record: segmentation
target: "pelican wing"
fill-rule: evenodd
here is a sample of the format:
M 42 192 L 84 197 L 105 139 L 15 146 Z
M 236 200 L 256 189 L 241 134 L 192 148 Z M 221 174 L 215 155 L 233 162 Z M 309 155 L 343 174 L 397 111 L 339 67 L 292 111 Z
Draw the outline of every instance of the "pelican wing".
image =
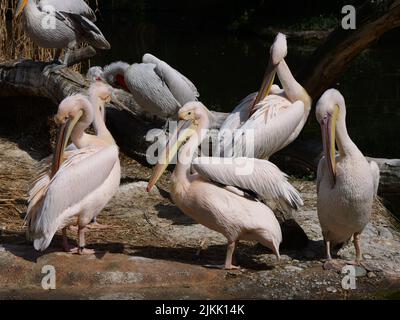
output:
M 45 174 L 40 177 L 30 194 L 32 202 L 29 207 L 26 218 L 28 229 L 29 238 L 35 239 L 34 245 L 37 250 L 43 250 L 48 247 L 53 236 L 58 229 L 62 226 L 64 221 L 72 216 L 69 214 L 74 214 L 77 212 L 67 210 L 80 203 L 86 197 L 105 182 L 118 160 L 118 146 L 108 146 L 103 148 L 93 147 L 89 147 L 70 152 L 71 156 L 64 162 L 54 177 L 50 180 L 49 176 Z
M 160 78 L 166 83 L 170 90 L 173 95 L 180 104 L 183 105 L 191 101 L 196 101 L 199 96 L 200 96 L 198 91 L 194 84 L 190 80 L 175 69 L 170 66 L 165 62 L 152 55 L 147 53 L 143 56 L 142 63 L 150 63 L 156 65 L 155 71 Z
M 259 106 L 258 110 L 237 131 L 232 134 L 234 140 L 230 142 L 231 149 L 233 146 L 240 154 L 236 156 L 254 157 L 262 159 L 268 159 L 271 155 L 285 147 L 297 137 L 301 129 L 305 111 L 303 102 L 297 101 L 294 103 L 285 104 L 286 99 L 277 96 L 277 101 L 276 105 L 272 100 L 268 101 L 263 105 Z M 232 153 L 226 141 L 222 141 L 225 147 L 224 151 L 228 156 Z
M 233 156 L 232 152 L 234 131 L 240 128 L 249 118 L 251 105 L 252 101 L 256 98 L 257 92 L 249 95 L 240 102 L 235 108 L 228 116 L 220 128 L 220 131 L 218 137 L 218 146 L 219 150 L 216 152 L 221 156 Z
M 148 112 L 155 115 L 161 115 L 166 117 L 170 117 L 176 115 L 181 105 L 175 98 L 166 84 L 160 78 L 155 71 L 157 65 L 149 63 L 145 64 L 133 64 L 125 71 L 125 79 L 127 87 L 139 105 Z
M 53 7 L 56 11 L 60 11 L 77 14 L 84 16 L 88 19 L 94 22 L 96 21 L 96 17 L 95 13 L 88 5 L 84 0 L 41 0 L 38 4 L 39 9 L 44 12 L 49 12 L 49 6 Z
M 257 94 L 257 92 L 256 92 L 249 95 L 242 100 L 235 108 L 230 114 L 222 125 L 220 129 L 221 130 L 227 129 L 232 130 L 239 128 L 241 125 L 249 119 L 251 103 L 256 98 Z
M 92 45 L 96 48 L 103 49 L 110 49 L 111 47 L 109 43 L 104 36 L 99 28 L 95 24 L 85 17 L 79 14 L 62 11 L 56 11 L 56 18 L 63 22 L 70 28 L 84 39 L 91 45 Z
M 299 194 L 293 186 L 287 181 L 287 175 L 282 172 L 273 164 L 269 161 L 251 158 L 219 158 L 215 157 L 211 158 L 203 157 L 199 157 L 194 160 L 192 165 L 194 170 L 203 177 L 214 182 L 227 186 L 232 186 L 244 190 L 248 190 L 258 195 L 264 200 L 272 200 L 281 203 L 285 203 L 295 209 L 304 204 Z

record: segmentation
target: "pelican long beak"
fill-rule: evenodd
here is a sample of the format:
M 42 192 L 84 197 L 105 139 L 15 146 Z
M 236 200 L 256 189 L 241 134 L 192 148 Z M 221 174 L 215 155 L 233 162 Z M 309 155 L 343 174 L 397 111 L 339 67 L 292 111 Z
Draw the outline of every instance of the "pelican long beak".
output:
M 264 76 L 262 85 L 258 93 L 256 98 L 253 102 L 250 113 L 251 116 L 255 111 L 255 108 L 257 104 L 261 102 L 262 100 L 268 96 L 274 81 L 277 71 L 277 65 L 275 65 L 272 61 L 272 59 L 270 59 Z
M 192 121 L 186 120 L 181 120 L 178 124 L 176 129 L 170 137 L 166 144 L 166 146 L 160 154 L 158 160 L 158 162 L 155 166 L 147 187 L 147 192 L 150 192 L 154 186 L 158 181 L 161 177 L 169 165 L 173 160 L 177 154 L 180 148 L 184 143 L 194 132 L 194 125 Z
M 73 129 L 83 114 L 82 109 L 72 118 L 70 118 L 58 128 L 56 144 L 56 149 L 54 153 L 52 164 L 51 177 L 55 175 L 61 166 L 64 160 L 64 153 L 72 133 Z
M 336 125 L 337 119 L 339 112 L 339 108 L 340 107 L 336 106 L 333 115 L 329 115 L 326 119 L 323 120 L 321 124 L 321 128 L 323 140 L 323 145 L 325 156 L 326 162 L 327 160 L 328 173 L 330 177 L 333 189 L 336 182 L 336 149 L 335 145 Z
M 29 0 L 20 0 L 17 7 L 16 11 L 15 18 L 18 18 L 22 13 Z

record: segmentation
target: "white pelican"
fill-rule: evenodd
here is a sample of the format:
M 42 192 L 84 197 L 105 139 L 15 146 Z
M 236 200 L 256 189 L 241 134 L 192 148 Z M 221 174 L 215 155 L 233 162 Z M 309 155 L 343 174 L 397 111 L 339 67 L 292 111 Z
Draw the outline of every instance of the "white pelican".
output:
M 84 234 L 87 226 L 100 212 L 109 201 L 118 189 L 120 180 L 120 165 L 118 155 L 118 148 L 111 140 L 101 139 L 109 134 L 98 125 L 99 137 L 87 134 L 84 132 L 94 120 L 93 106 L 85 96 L 79 94 L 66 98 L 60 105 L 55 120 L 60 126 L 55 154 L 52 163 L 51 170 L 46 169 L 36 182 L 30 193 L 29 205 L 26 218 L 27 222 L 27 235 L 29 239 L 33 240 L 35 249 L 42 251 L 48 247 L 54 235 L 59 229 L 63 229 L 63 246 L 66 251 L 81 254 L 91 254 L 95 251 L 85 249 L 85 239 Z M 70 249 L 66 235 L 66 227 L 78 224 L 79 247 L 75 249 Z M 78 149 L 64 152 L 69 137 Z M 99 99 L 106 101 L 110 100 L 110 94 L 99 95 Z M 101 111 L 97 110 L 97 119 L 101 121 Z
M 197 101 L 199 94 L 194 84 L 187 78 L 178 71 L 170 66 L 165 62 L 148 53 L 142 57 L 142 63 L 130 65 L 124 62 L 115 62 L 105 67 L 102 74 L 102 78 L 108 83 L 113 86 L 118 86 L 131 93 L 136 102 L 146 111 L 154 115 L 170 118 L 176 117 L 179 109 L 186 103 L 190 101 Z M 92 67 L 95 69 L 90 69 L 89 74 L 99 75 L 99 67 Z
M 247 190 L 264 198 L 272 199 L 286 203 L 295 209 L 303 203 L 298 193 L 290 184 L 283 173 L 274 165 L 268 161 L 248 158 L 227 159 L 221 158 L 198 158 L 192 163 L 196 174 L 191 174 L 192 159 L 199 145 L 206 136 L 210 121 L 208 116 L 209 112 L 204 105 L 199 102 L 188 102 L 179 112 L 179 119 L 189 121 L 179 123 L 177 136 L 173 135 L 167 146 L 161 154 L 148 185 L 148 192 L 154 186 L 178 151 L 181 144 L 189 137 L 188 143 L 184 144 L 179 153 L 178 162 L 172 176 L 171 196 L 174 203 L 186 214 L 201 224 L 224 235 L 229 241 L 224 268 L 229 269 L 236 268 L 232 263 L 232 257 L 236 243 L 239 239 L 256 241 L 271 249 L 279 260 L 279 246 L 282 240 L 282 236 L 280 226 L 272 210 L 254 197 L 248 194 Z
M 96 49 L 110 49 L 110 45 L 101 32 L 97 27 L 90 19 L 94 19 L 94 14 L 82 0 L 75 0 L 71 2 L 52 0 L 40 1 L 38 5 L 35 0 L 19 0 L 16 16 L 17 17 L 23 13 L 25 20 L 26 31 L 29 36 L 39 47 L 57 49 L 56 55 L 54 60 L 58 60 L 62 49 L 67 48 L 63 64 L 67 66 L 71 50 L 74 49 L 77 43 L 83 42 L 87 43 Z M 55 25 L 51 26 L 50 21 L 48 27 L 44 22 L 49 17 L 54 18 Z M 49 9 L 49 5 L 54 6 L 55 11 Z
M 250 95 L 243 100 L 228 117 L 220 129 L 219 155 L 227 157 L 236 156 L 255 157 L 261 159 L 266 159 L 291 143 L 298 137 L 307 120 L 311 107 L 311 99 L 303 87 L 294 78 L 284 59 L 287 53 L 287 44 L 285 35 L 279 33 L 271 47 L 270 54 L 270 59 L 260 91 Z M 284 89 L 280 89 L 277 85 L 272 85 L 275 77 L 276 72 Z
M 52 7 L 58 11 L 81 15 L 94 22 L 97 20 L 95 12 L 94 12 L 84 0 L 40 0 L 37 4 L 41 11 L 48 11 L 49 6 Z
M 318 215 L 326 245 L 326 251 L 329 265 L 331 261 L 331 246 L 340 245 L 350 240 L 352 235 L 356 252 L 356 262 L 359 263 L 362 259 L 360 241 L 360 235 L 370 219 L 374 197 L 376 196 L 379 183 L 379 168 L 375 162 L 369 163 L 348 135 L 346 124 L 346 110 L 344 98 L 336 89 L 327 90 L 317 103 L 316 116 L 321 127 L 324 152 L 325 156 L 319 161 L 317 180 L 318 204 L 317 202 Z M 335 140 L 340 153 L 336 156 Z

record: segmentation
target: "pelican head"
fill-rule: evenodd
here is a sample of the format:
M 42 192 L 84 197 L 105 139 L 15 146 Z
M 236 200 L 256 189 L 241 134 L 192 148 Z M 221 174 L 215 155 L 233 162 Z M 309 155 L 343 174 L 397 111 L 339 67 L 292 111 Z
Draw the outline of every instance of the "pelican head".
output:
M 345 118 L 346 111 L 344 106 L 345 104 L 344 99 L 340 92 L 334 89 L 330 89 L 325 92 L 317 103 L 316 110 L 316 117 L 321 127 L 324 152 L 329 174 L 331 178 L 332 187 L 334 187 L 336 180 L 336 130 L 338 119 Z
M 99 81 L 105 81 L 105 79 L 103 77 L 103 73 L 104 71 L 102 67 L 98 66 L 96 66 L 89 68 L 89 70 L 87 72 L 86 77 L 90 82 Z
M 257 104 L 268 96 L 271 90 L 271 88 L 274 82 L 275 76 L 277 71 L 277 67 L 280 63 L 287 55 L 287 44 L 286 37 L 283 33 L 278 33 L 270 49 L 270 56 L 269 61 L 264 77 L 262 85 L 260 89 L 256 98 L 253 103 L 252 112 L 253 114 L 254 108 Z
M 203 128 L 207 128 L 209 124 L 209 110 L 200 102 L 188 102 L 179 110 L 178 117 L 180 120 L 176 129 L 169 139 L 164 149 L 159 156 L 158 162 L 154 168 L 153 173 L 147 187 L 147 191 L 150 192 L 175 157 L 179 150 L 189 138 L 196 134 L 199 127 Z
M 179 110 L 178 115 L 179 120 L 189 121 L 196 125 L 196 127 L 200 123 L 204 124 L 209 121 L 209 111 L 202 103 L 197 101 L 192 101 L 194 102 L 189 102 L 187 103 Z
M 60 105 L 57 113 L 54 118 L 54 120 L 58 128 L 56 146 L 56 150 L 54 154 L 52 166 L 52 177 L 57 172 L 63 161 L 64 157 L 64 152 L 68 143 L 74 128 L 80 120 L 84 121 L 89 124 L 93 122 L 94 114 L 89 101 L 82 95 L 74 95 L 63 100 Z
M 89 96 L 91 99 L 98 100 L 94 104 L 95 109 L 99 108 L 101 113 L 103 117 L 104 120 L 105 116 L 105 112 L 104 105 L 111 102 L 112 92 L 112 87 L 107 84 L 101 81 L 96 81 L 91 84 L 88 91 L 89 92 Z
M 283 33 L 278 33 L 270 50 L 270 57 L 272 64 L 276 66 L 286 57 L 287 53 L 287 42 L 286 37 Z
M 30 0 L 19 0 L 18 3 L 16 11 L 15 18 L 17 18 L 21 15 L 24 10 L 26 6 Z
M 108 83 L 113 86 L 118 87 L 128 92 L 129 92 L 129 88 L 127 86 L 125 79 L 125 73 L 130 66 L 128 63 L 122 61 L 118 61 L 110 64 L 104 67 L 104 70 L 102 76 L 106 81 Z

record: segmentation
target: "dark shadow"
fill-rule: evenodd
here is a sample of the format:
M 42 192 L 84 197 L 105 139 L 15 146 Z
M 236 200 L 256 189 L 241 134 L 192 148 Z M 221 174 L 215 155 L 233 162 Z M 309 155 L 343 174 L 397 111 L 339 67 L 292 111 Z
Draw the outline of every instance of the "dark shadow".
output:
M 281 223 L 280 224 L 282 232 L 283 240 L 280 247 L 283 250 L 300 250 L 308 246 L 309 239 L 304 231 L 297 221 L 293 219 L 289 219 Z
M 51 154 L 52 150 L 51 145 L 52 129 L 51 120 L 56 111 L 56 106 L 48 99 L 32 97 L 9 97 L 0 99 L 0 105 L 11 106 L 2 109 L 2 116 L 0 119 L 0 136 L 5 138 L 17 144 L 20 149 L 25 151 L 34 159 L 38 161 Z
M 125 176 L 127 177 L 122 177 L 120 181 L 120 185 L 122 185 L 120 186 L 132 183 L 135 183 L 143 181 L 144 180 L 136 178 Z
M 169 192 L 159 187 L 158 186 L 158 190 L 161 196 L 165 199 L 167 199 L 171 201 L 172 202 L 171 196 Z
M 194 220 L 180 211 L 179 208 L 174 205 L 168 205 L 158 204 L 154 206 L 158 213 L 158 217 L 172 221 L 173 221 L 173 225 L 189 225 L 198 224 Z
M 62 236 L 58 235 L 55 235 L 49 247 L 45 251 L 41 252 L 35 250 L 32 243 L 26 240 L 24 233 L 12 233 L 7 232 L 0 234 L 1 243 L 5 250 L 17 257 L 21 258 L 27 261 L 37 263 L 38 259 L 46 255 L 53 253 L 63 252 L 62 240 Z M 102 259 L 106 253 L 124 253 L 125 248 L 124 244 L 118 243 L 111 243 L 99 244 L 96 243 L 92 244 L 88 244 L 87 248 L 96 250 L 95 257 L 98 259 Z M 69 239 L 69 243 L 72 247 L 76 247 L 77 243 L 75 240 Z
M 316 241 L 312 240 L 308 240 L 308 245 L 305 247 L 299 250 L 297 250 L 289 248 L 282 248 L 281 253 L 287 255 L 293 259 L 295 259 L 301 261 L 315 261 L 325 259 L 325 248 L 324 241 L 320 240 Z
M 226 245 L 212 245 L 207 248 L 198 252 L 198 248 L 187 247 L 171 248 L 149 246 L 139 247 L 133 247 L 135 257 L 136 256 L 140 256 L 153 259 L 173 261 L 187 264 L 203 266 L 210 265 L 219 265 L 224 264 L 226 252 Z M 273 253 L 266 248 L 260 249 L 240 243 L 237 248 L 234 258 L 234 263 L 245 269 L 256 271 L 267 270 L 271 270 L 275 267 L 273 265 L 259 262 L 254 259 L 255 255 L 268 252 Z
M 145 257 L 152 259 L 173 261 L 187 264 L 203 266 L 210 265 L 220 265 L 224 263 L 226 252 L 226 245 L 213 245 L 201 250 L 195 247 L 178 247 L 134 246 L 128 244 L 118 243 L 89 243 L 87 248 L 96 250 L 95 255 L 97 259 L 102 259 L 106 253 L 122 254 Z M 34 249 L 32 244 L 25 240 L 25 233 L 3 233 L 0 238 L 5 250 L 17 257 L 21 258 L 27 261 L 36 263 L 39 258 L 52 253 L 63 252 L 62 245 L 62 237 L 59 235 L 55 235 L 49 248 L 42 252 L 38 252 Z M 271 256 L 271 262 L 263 262 L 257 261 L 257 257 L 264 254 L 272 254 L 271 250 L 259 244 L 255 245 L 239 242 L 234 257 L 234 263 L 245 269 L 254 271 L 273 270 L 275 263 L 275 258 Z M 324 259 L 324 246 L 323 241 L 309 241 L 308 247 L 300 251 L 292 250 L 282 250 L 280 254 L 285 254 L 300 261 L 312 261 Z M 75 240 L 69 239 L 70 246 L 76 246 L 77 244 Z M 312 256 L 306 254 L 305 250 L 312 250 L 313 254 Z

